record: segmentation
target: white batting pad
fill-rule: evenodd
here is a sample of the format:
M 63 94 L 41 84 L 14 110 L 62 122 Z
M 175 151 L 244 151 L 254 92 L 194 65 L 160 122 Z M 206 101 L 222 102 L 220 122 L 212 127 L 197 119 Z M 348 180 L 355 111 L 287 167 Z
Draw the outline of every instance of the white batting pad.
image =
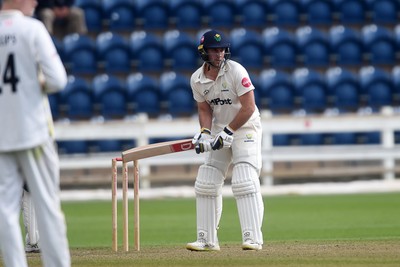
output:
M 212 166 L 202 165 L 199 169 L 195 184 L 196 200 L 197 222 L 197 239 L 202 240 L 206 243 L 214 244 L 218 244 L 217 231 L 218 225 L 221 217 L 222 209 L 222 188 L 224 177 L 220 171 Z
M 264 206 L 260 190 L 260 181 L 256 170 L 252 165 L 241 163 L 234 166 L 232 176 L 232 190 L 237 203 L 238 212 L 241 226 L 243 242 L 250 240 L 263 245 L 263 237 L 261 229 L 263 220 L 264 210 Z
M 23 220 L 25 228 L 27 235 L 28 242 L 33 245 L 38 243 L 39 239 L 39 235 L 38 231 L 37 226 L 36 216 L 32 200 L 30 193 L 25 190 L 23 192 L 22 202 L 23 216 Z

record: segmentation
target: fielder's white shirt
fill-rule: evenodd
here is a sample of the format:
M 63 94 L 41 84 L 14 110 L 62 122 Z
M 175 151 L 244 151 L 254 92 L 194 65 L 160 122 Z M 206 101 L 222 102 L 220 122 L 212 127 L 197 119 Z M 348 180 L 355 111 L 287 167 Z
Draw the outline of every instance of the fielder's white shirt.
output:
M 33 18 L 24 16 L 20 11 L 10 10 L 0 12 L 0 151 L 12 151 L 30 148 L 42 144 L 51 137 L 51 120 L 46 93 L 59 91 L 64 88 L 67 82 L 66 72 L 50 36 L 43 23 Z M 46 83 L 46 92 L 43 92 L 38 80 L 39 69 L 43 72 Z
M 206 77 L 203 70 L 204 64 L 192 74 L 190 81 L 194 99 L 198 102 L 202 102 L 206 101 L 211 107 L 213 111 L 213 124 L 221 129 L 230 123 L 234 118 L 241 108 L 241 104 L 239 100 L 240 96 L 250 91 L 255 89 L 245 68 L 240 64 L 229 59 L 224 66 L 220 70 L 217 79 L 214 81 Z M 259 118 L 260 114 L 257 106 L 251 117 L 245 125 L 251 123 Z

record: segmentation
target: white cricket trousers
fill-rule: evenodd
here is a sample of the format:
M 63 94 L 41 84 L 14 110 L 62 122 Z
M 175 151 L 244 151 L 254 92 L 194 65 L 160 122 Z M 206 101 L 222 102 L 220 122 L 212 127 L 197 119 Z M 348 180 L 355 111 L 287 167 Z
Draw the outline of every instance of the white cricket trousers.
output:
M 26 181 L 30 190 L 36 212 L 39 232 L 41 238 L 39 242 L 43 264 L 46 267 L 67 267 L 71 266 L 71 262 L 66 231 L 66 225 L 64 215 L 61 209 L 59 194 L 59 160 L 52 140 L 50 140 L 42 145 L 31 149 L 11 152 L 0 152 L 0 248 L 3 262 L 6 267 L 26 267 L 27 263 L 21 231 L 19 218 L 21 211 L 21 199 L 23 187 L 23 182 Z

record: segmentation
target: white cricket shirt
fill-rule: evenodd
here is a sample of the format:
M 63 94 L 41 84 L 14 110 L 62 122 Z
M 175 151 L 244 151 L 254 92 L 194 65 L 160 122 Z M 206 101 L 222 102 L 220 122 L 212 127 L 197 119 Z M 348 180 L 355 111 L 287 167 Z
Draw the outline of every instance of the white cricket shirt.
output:
M 219 128 L 223 128 L 231 122 L 239 111 L 241 107 L 239 99 L 240 96 L 250 91 L 255 89 L 245 68 L 240 64 L 232 60 L 228 60 L 225 65 L 221 68 L 215 81 L 206 78 L 203 70 L 204 64 L 192 74 L 190 81 L 194 99 L 198 102 L 202 102 L 206 101 L 211 107 L 213 111 L 213 124 Z M 250 123 L 254 120 L 258 118 L 260 114 L 257 107 L 249 120 L 246 124 Z
M 30 148 L 42 144 L 51 137 L 51 120 L 46 93 L 59 91 L 64 88 L 67 82 L 66 72 L 50 36 L 43 24 L 34 18 L 24 16 L 20 11 L 12 10 L 0 11 L 0 151 L 12 151 Z M 39 68 L 43 72 L 46 82 L 46 92 L 41 89 L 38 79 Z

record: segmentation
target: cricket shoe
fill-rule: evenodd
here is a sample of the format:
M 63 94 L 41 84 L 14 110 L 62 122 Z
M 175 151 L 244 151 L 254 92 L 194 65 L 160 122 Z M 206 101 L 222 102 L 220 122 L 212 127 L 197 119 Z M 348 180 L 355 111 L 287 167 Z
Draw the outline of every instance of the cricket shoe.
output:
M 26 244 L 25 248 L 25 252 L 28 253 L 40 253 L 40 249 L 38 245 L 39 244 L 33 244 L 27 243 L 29 244 Z
M 242 249 L 245 250 L 253 250 L 255 251 L 262 250 L 262 245 L 253 241 L 249 240 L 247 241 L 245 241 L 242 245 Z
M 186 249 L 193 251 L 220 251 L 220 246 L 217 244 L 214 245 L 214 244 L 207 243 L 204 241 L 199 240 L 194 242 L 186 244 Z

